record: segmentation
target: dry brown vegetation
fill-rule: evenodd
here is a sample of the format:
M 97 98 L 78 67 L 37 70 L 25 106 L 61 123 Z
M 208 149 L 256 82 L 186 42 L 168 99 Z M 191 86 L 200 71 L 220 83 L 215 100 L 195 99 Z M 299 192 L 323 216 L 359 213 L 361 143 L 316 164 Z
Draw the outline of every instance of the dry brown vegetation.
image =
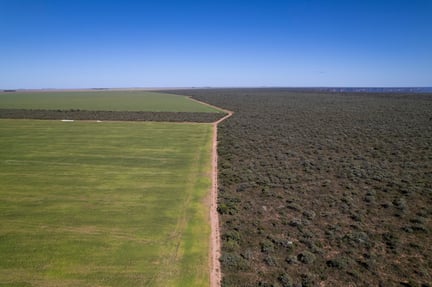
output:
M 430 243 L 432 226 L 432 94 L 384 94 L 296 92 L 283 89 L 207 89 L 169 91 L 198 99 L 232 111 L 235 115 L 219 125 L 219 209 L 221 226 L 223 286 L 428 286 L 432 279 L 432 249 Z

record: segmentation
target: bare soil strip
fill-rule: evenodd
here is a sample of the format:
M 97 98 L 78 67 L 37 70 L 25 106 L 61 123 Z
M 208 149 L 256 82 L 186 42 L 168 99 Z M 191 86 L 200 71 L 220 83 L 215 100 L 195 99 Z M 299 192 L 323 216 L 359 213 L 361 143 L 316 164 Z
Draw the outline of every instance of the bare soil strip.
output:
M 228 115 L 214 123 L 213 131 L 212 150 L 212 179 L 211 202 L 210 212 L 211 230 L 211 242 L 210 246 L 211 250 L 210 257 L 211 262 L 210 283 L 210 287 L 220 287 L 222 278 L 221 271 L 220 263 L 219 259 L 221 254 L 220 231 L 219 218 L 217 209 L 218 189 L 218 169 L 217 165 L 218 161 L 217 150 L 217 126 L 218 124 L 232 115 L 232 112 L 228 112 Z
M 220 232 L 219 217 L 217 209 L 218 191 L 218 166 L 217 143 L 217 128 L 218 124 L 232 116 L 233 112 L 231 111 L 225 110 L 207 103 L 192 98 L 190 99 L 198 102 L 215 108 L 223 111 L 227 113 L 227 115 L 213 123 L 212 155 L 212 186 L 210 198 L 210 207 L 211 239 L 210 246 L 210 287 L 220 287 L 222 277 L 220 263 L 219 259 L 221 254 Z

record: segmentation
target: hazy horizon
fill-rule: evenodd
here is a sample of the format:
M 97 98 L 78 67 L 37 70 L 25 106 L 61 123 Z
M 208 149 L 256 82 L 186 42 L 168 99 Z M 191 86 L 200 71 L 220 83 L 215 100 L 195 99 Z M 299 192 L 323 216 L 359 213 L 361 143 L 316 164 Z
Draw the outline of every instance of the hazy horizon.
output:
M 333 87 L 432 87 L 432 25 L 430 21 L 432 1 L 320 1 L 316 0 L 304 1 L 149 1 L 75 1 L 71 2 L 18 0 L 11 2 L 0 2 L 2 14 L 0 57 L 0 89 L 78 89 L 101 88 L 242 87 L 298 87 L 302 88 Z
M 317 89 L 425 89 L 429 90 L 432 89 L 432 86 L 172 86 L 150 87 L 128 87 L 82 87 L 70 88 L 66 87 L 62 88 L 52 88 L 48 87 L 36 88 L 4 88 L 0 87 L 0 92 L 7 91 L 21 91 L 30 90 L 41 91 L 72 90 L 86 90 L 90 91 L 107 90 L 147 90 L 180 89 L 250 89 Z

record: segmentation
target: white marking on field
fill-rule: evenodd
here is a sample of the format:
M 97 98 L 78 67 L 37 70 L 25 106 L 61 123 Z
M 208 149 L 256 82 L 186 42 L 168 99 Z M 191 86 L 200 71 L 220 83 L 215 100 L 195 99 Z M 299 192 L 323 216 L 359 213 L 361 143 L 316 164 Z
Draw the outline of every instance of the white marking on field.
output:
M 60 120 L 63 122 L 74 122 L 74 120 L 62 119 L 64 120 Z

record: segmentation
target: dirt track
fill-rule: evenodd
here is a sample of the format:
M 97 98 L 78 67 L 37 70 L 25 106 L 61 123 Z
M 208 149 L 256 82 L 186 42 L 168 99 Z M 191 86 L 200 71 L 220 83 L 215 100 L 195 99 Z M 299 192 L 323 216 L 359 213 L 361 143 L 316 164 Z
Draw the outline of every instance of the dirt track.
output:
M 220 108 L 197 100 L 192 98 L 190 99 L 205 105 L 210 106 L 223 111 L 227 113 L 227 115 L 213 123 L 212 155 L 212 185 L 210 199 L 210 221 L 211 225 L 210 260 L 210 287 L 220 287 L 222 277 L 220 263 L 219 259 L 221 254 L 220 233 L 219 217 L 217 209 L 218 191 L 218 166 L 217 143 L 217 128 L 218 124 L 232 116 L 233 112 L 226 110 Z
M 220 264 L 219 260 L 221 252 L 220 238 L 219 223 L 219 218 L 217 210 L 218 186 L 218 170 L 217 165 L 218 161 L 217 156 L 217 128 L 218 124 L 232 115 L 232 112 L 228 112 L 228 115 L 214 123 L 213 133 L 212 148 L 212 179 L 211 202 L 210 218 L 211 222 L 211 261 L 210 284 L 211 287 L 217 287 L 221 286 L 221 271 Z

